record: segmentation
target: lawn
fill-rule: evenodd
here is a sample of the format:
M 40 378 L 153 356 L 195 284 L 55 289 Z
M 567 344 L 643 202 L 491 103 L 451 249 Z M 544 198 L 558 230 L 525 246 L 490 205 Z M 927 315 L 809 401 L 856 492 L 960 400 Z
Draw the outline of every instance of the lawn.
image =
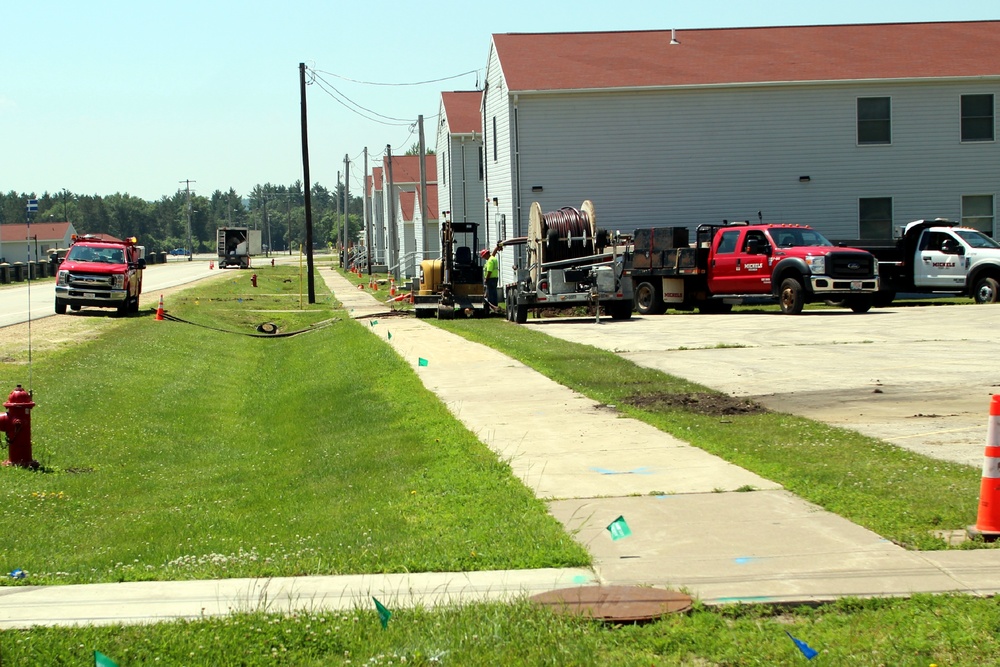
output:
M 296 268 L 259 270 L 259 288 L 251 288 L 244 272 L 172 296 L 167 314 L 185 321 L 156 321 L 148 309 L 139 317 L 119 318 L 99 336 L 35 356 L 33 367 L 33 452 L 43 470 L 0 469 L 0 571 L 25 570 L 26 580 L 0 579 L 5 585 L 420 571 L 461 571 L 586 565 L 591 560 L 502 462 L 458 422 L 385 343 L 337 310 L 321 281 L 317 281 L 318 305 L 300 307 Z M 0 387 L 24 381 L 25 364 L 11 358 L 0 363 Z M 289 337 L 255 337 L 257 324 L 273 322 L 281 333 L 305 331 Z

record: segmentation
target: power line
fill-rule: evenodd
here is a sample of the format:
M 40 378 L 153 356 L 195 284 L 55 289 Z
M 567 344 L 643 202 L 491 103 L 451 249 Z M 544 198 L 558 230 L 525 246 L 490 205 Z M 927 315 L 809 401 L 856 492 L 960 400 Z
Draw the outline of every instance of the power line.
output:
M 372 82 L 353 79 L 345 76 L 330 72 L 315 70 L 317 72 L 329 75 L 345 81 L 364 85 L 397 87 L 406 86 L 413 86 L 424 85 L 459 78 L 471 74 L 479 74 L 480 69 L 474 69 L 454 75 L 430 80 L 415 82 Z
M 411 124 L 414 120 L 408 119 L 396 118 L 384 115 L 356 103 L 320 77 L 316 77 L 315 81 L 319 84 L 320 89 L 327 93 L 332 98 L 350 111 L 370 121 L 389 126 L 403 126 Z M 359 109 L 370 114 L 386 120 L 381 120 L 362 113 Z

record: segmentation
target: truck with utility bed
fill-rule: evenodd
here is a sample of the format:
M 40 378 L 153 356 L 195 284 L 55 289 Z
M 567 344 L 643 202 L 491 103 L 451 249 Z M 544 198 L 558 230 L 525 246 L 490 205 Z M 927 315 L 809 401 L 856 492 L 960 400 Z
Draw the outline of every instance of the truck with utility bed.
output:
M 252 257 L 262 253 L 262 242 L 261 231 L 244 227 L 222 227 L 217 229 L 217 252 L 219 268 L 226 268 L 230 266 L 236 266 L 242 269 L 250 268 Z
M 1000 243 L 979 231 L 941 218 L 932 220 L 916 220 L 898 228 L 896 238 L 880 240 L 846 240 L 837 243 L 860 248 L 872 253 L 879 262 L 880 291 L 876 296 L 876 305 L 888 306 L 899 293 L 940 293 L 970 296 L 978 303 L 996 303 L 1000 297 Z
M 624 273 L 632 280 L 636 311 L 641 314 L 661 314 L 668 308 L 714 313 L 729 312 L 734 304 L 764 300 L 777 301 L 784 314 L 799 314 L 807 302 L 838 300 L 858 314 L 869 311 L 879 287 L 878 265 L 874 256 L 865 250 L 835 246 L 819 232 L 807 226 L 777 223 L 727 222 L 720 224 L 704 224 L 697 227 L 695 245 L 689 246 L 687 227 L 669 227 L 635 230 Z
M 55 313 L 64 315 L 68 307 L 75 311 L 85 306 L 90 307 L 114 308 L 122 315 L 138 312 L 142 285 L 142 274 L 145 267 L 144 248 L 138 245 L 135 236 L 122 241 L 95 235 L 74 236 L 72 244 L 59 264 L 55 288 Z

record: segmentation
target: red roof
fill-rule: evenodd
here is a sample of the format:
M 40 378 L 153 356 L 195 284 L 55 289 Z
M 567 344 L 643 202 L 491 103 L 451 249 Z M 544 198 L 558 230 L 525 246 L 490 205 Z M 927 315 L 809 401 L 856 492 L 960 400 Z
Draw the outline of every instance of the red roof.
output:
M 67 222 L 50 223 L 31 223 L 30 228 L 30 236 L 40 241 L 62 241 L 68 233 L 73 233 L 72 223 Z M 26 223 L 0 224 L 0 242 L 5 243 L 26 242 L 28 230 Z
M 392 156 L 392 176 L 394 185 L 406 183 L 419 183 L 419 156 L 411 155 L 407 156 Z M 427 183 L 436 182 L 436 155 L 426 155 L 425 164 Z M 384 172 L 388 175 L 388 159 L 383 157 Z
M 671 31 L 649 31 L 541 34 L 493 34 L 493 39 L 509 91 L 577 90 L 777 82 L 975 77 L 1000 75 L 1000 21 L 915 23 L 680 30 L 676 31 L 677 44 L 671 45 Z
M 401 191 L 399 194 L 399 205 L 404 221 L 413 221 L 416 208 L 417 195 L 416 191 Z M 437 184 L 427 184 L 427 217 L 425 221 L 430 221 L 437 220 L 439 216 L 437 197 Z
M 380 167 L 373 167 L 372 174 L 369 179 L 370 192 L 379 191 L 383 190 L 383 169 Z
M 454 92 L 442 92 L 442 101 L 449 128 L 450 134 L 469 134 L 482 132 L 482 118 L 481 111 L 482 91 L 456 91 Z
M 413 221 L 415 207 L 416 193 L 413 191 L 401 191 L 399 194 L 399 199 L 400 211 L 404 221 Z

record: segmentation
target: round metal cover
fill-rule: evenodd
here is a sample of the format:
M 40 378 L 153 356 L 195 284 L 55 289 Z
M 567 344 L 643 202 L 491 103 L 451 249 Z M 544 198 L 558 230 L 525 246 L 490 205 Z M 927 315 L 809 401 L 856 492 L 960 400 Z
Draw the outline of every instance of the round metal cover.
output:
M 632 586 L 584 586 L 551 591 L 528 598 L 534 603 L 550 607 L 557 612 L 612 622 L 630 622 L 652 620 L 671 613 L 687 612 L 692 607 L 692 598 L 685 594 L 663 589 Z

